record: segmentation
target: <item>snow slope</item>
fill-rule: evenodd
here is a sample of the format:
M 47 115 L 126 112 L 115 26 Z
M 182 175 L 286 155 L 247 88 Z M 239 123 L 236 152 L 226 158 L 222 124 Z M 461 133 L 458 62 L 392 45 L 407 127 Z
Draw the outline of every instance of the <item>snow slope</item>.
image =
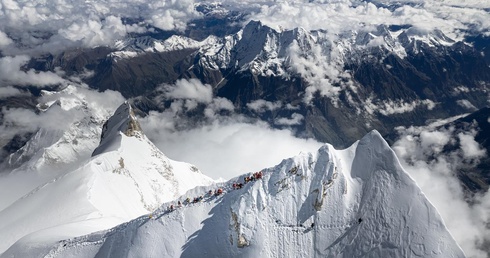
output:
M 335 150 L 331 145 L 325 145 L 315 154 L 307 153 L 285 160 L 275 167 L 263 170 L 264 178 L 246 184 L 242 189 L 234 190 L 229 186 L 236 181 L 244 182 L 242 178 L 236 178 L 226 183 L 212 187 L 198 187 L 179 197 L 181 201 L 188 197 L 204 195 L 203 202 L 185 204 L 173 211 L 165 209 L 166 204 L 149 216 L 143 216 L 109 230 L 39 246 L 31 245 L 29 241 L 19 242 L 7 251 L 2 257 L 9 257 L 14 254 L 33 257 L 341 257 L 462 257 L 465 255 L 447 230 L 440 216 L 411 178 L 401 167 L 395 155 L 378 132 L 373 131 L 346 150 Z M 207 195 L 207 190 L 223 186 L 226 193 L 220 196 Z
M 118 93 L 109 91 L 98 93 L 105 101 L 98 101 L 97 96 L 91 90 L 74 86 L 69 86 L 58 92 L 43 91 L 38 106 L 37 115 L 33 116 L 34 112 L 30 111 L 23 115 L 35 121 L 28 122 L 28 127 L 32 123 L 41 125 L 25 145 L 6 159 L 0 166 L 0 196 L 0 211 L 40 185 L 42 185 L 67 172 L 76 169 L 90 158 L 93 151 L 98 145 L 103 124 L 108 119 L 123 100 L 122 96 Z
M 170 160 L 148 140 L 142 132 L 129 104 L 124 102 L 104 125 L 100 145 L 95 150 L 92 157 L 77 169 L 66 172 L 31 191 L 0 211 L 0 254 L 20 239 L 31 243 L 35 246 L 46 241 L 55 241 L 85 234 L 109 228 L 152 211 L 165 202 L 172 200 L 198 185 L 208 185 L 215 182 L 190 164 Z

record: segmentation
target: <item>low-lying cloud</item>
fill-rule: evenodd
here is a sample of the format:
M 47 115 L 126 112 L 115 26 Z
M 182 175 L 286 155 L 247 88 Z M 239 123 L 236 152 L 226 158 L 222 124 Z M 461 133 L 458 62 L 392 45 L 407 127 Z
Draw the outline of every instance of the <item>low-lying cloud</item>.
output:
M 276 165 L 283 159 L 294 156 L 302 152 L 315 152 L 322 144 L 311 139 L 298 139 L 288 130 L 279 130 L 271 128 L 263 122 L 252 123 L 240 122 L 236 120 L 222 121 L 216 121 L 211 124 L 196 128 L 177 131 L 172 130 L 173 122 L 163 113 L 151 112 L 149 116 L 139 120 L 146 135 L 170 158 L 191 163 L 197 166 L 205 174 L 215 178 L 228 179 L 249 172 L 253 172 Z
M 162 112 L 151 111 L 148 116 L 140 119 L 140 123 L 146 135 L 170 158 L 191 163 L 200 168 L 205 174 L 215 178 L 221 178 L 228 179 L 252 171 L 275 165 L 285 158 L 296 155 L 302 151 L 316 151 L 322 144 L 311 139 L 307 140 L 298 138 L 289 130 L 279 130 L 271 128 L 267 123 L 251 119 L 234 113 L 235 108 L 232 102 L 224 98 L 213 96 L 211 86 L 194 79 L 182 79 L 173 84 L 164 84 L 159 89 L 160 95 L 155 98 L 160 102 L 165 101 L 171 104 Z M 281 102 L 271 102 L 263 100 L 257 100 L 246 105 L 251 110 L 258 113 L 274 110 L 283 106 Z M 303 119 L 301 115 L 294 113 L 291 118 L 278 119 L 278 123 L 286 125 L 298 124 Z M 198 122 L 193 120 L 196 112 L 202 112 Z M 223 116 L 220 111 L 227 111 Z
M 56 1 L 38 1 L 3 1 L 0 5 L 0 47 L 8 54 L 32 54 L 42 52 L 56 52 L 75 47 L 91 47 L 103 45 L 112 45 L 115 40 L 122 39 L 129 33 L 143 33 L 157 29 L 183 31 L 190 20 L 200 17 L 194 6 L 194 0 L 188 0 L 176 1 L 172 0 L 158 1 L 154 0 L 146 1 L 128 1 L 124 2 L 107 0 L 97 1 L 64 0 Z
M 490 210 L 490 192 L 473 197 L 472 204 L 467 203 L 460 180 L 455 173 L 465 164 L 474 164 L 487 155 L 486 151 L 475 141 L 476 130 L 459 132 L 453 127 L 445 128 L 429 127 L 421 127 L 397 128 L 400 136 L 393 146 L 403 166 L 421 188 L 427 197 L 440 213 L 450 231 L 455 239 L 469 257 L 487 257 L 488 250 L 484 250 L 485 243 L 490 240 L 490 230 L 488 226 Z M 452 148 L 444 148 L 450 146 Z
M 46 72 L 41 72 L 30 69 L 25 71 L 21 69 L 30 59 L 28 56 L 20 55 L 22 56 L 9 56 L 0 58 L 0 86 L 14 85 L 19 86 L 37 86 L 58 85 L 67 82 L 61 77 L 62 73 L 58 74 L 50 71 Z

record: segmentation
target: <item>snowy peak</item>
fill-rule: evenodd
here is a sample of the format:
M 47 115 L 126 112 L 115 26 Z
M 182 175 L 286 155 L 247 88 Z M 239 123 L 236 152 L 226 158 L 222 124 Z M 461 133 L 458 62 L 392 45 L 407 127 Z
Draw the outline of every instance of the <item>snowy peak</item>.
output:
M 217 41 L 213 42 L 215 47 L 209 47 L 203 46 L 200 50 L 200 64 L 211 69 L 232 69 L 240 71 L 244 71 L 248 70 L 255 74 L 269 75 L 286 75 L 289 65 L 290 53 L 289 49 L 295 42 L 300 55 L 307 56 L 314 45 L 318 43 L 323 46 L 329 46 L 330 44 L 324 42 L 322 36 L 314 36 L 302 28 L 298 28 L 291 30 L 278 31 L 257 21 L 250 21 L 244 28 L 235 34 L 225 37 L 219 47 L 216 47 Z
M 97 253 L 105 256 L 124 257 L 130 256 L 141 257 L 198 257 L 204 255 L 210 257 L 360 257 L 364 256 L 375 257 L 465 257 L 463 253 L 444 225 L 440 216 L 415 183 L 401 167 L 395 155 L 378 132 L 373 131 L 346 150 L 336 150 L 330 145 L 322 146 L 317 153 L 307 153 L 285 160 L 275 167 L 262 170 L 263 176 L 255 178 L 251 173 L 214 187 L 222 187 L 224 195 L 206 194 L 210 188 L 195 188 L 177 200 L 184 204 L 173 209 L 167 209 L 168 203 L 149 216 L 139 218 L 108 231 L 56 243 L 48 250 L 61 258 L 82 253 L 92 257 Z M 186 202 L 185 197 L 203 196 L 196 202 Z M 236 187 L 237 183 L 244 186 Z
M 95 150 L 92 157 L 80 161 L 74 169 L 67 170 L 48 181 L 39 183 L 26 193 L 13 200 L 0 210 L 0 232 L 5 236 L 0 243 L 0 254 L 14 245 L 30 246 L 34 243 L 44 243 L 83 235 L 110 228 L 157 209 L 163 203 L 171 201 L 193 188 L 213 184 L 214 180 L 204 175 L 194 165 L 169 159 L 144 135 L 129 103 L 125 101 L 104 124 L 100 145 Z M 39 257 L 33 253 L 24 257 Z M 4 257 L 11 257 L 6 253 Z
M 143 134 L 139 123 L 136 117 L 130 104 L 126 101 L 117 109 L 112 117 L 111 117 L 104 123 L 101 136 L 101 140 L 99 145 L 93 152 L 92 156 L 95 156 L 103 152 L 114 139 L 114 138 L 118 138 L 120 133 L 121 133 L 129 137 L 135 136 L 136 137 L 141 137 Z

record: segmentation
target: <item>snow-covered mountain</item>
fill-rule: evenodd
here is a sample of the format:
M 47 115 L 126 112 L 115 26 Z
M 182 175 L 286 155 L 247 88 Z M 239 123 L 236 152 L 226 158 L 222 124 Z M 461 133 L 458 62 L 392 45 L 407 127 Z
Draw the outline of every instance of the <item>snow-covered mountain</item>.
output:
M 201 46 L 214 44 L 218 39 L 216 36 L 210 36 L 202 41 L 198 41 L 182 36 L 174 35 L 165 40 L 158 40 L 148 36 L 135 38 L 131 38 L 124 40 L 120 40 L 115 43 L 114 47 L 117 51 L 110 53 L 111 57 L 117 59 L 129 58 L 148 53 L 167 52 L 188 49 L 199 49 Z
M 33 241 L 38 244 L 48 241 L 65 239 L 109 228 L 152 211 L 159 207 L 162 203 L 172 200 L 198 185 L 209 185 L 215 181 L 204 175 L 195 167 L 189 164 L 170 160 L 148 140 L 141 130 L 129 103 L 124 102 L 104 125 L 99 146 L 93 152 L 92 156 L 76 169 L 60 172 L 51 180 L 38 186 L 10 204 L 6 204 L 0 211 L 0 253 L 18 241 Z M 14 171 L 2 178 L 2 182 L 8 182 L 9 176 L 17 178 L 18 171 Z M 62 153 L 67 149 L 55 142 L 52 148 Z M 37 142 L 37 138 L 33 138 L 30 147 Z M 41 155 L 40 161 L 46 155 Z M 35 170 L 30 173 L 40 173 Z M 16 195 L 9 192 L 9 196 Z
M 396 126 L 423 125 L 427 119 L 435 119 L 467 113 L 469 107 L 483 108 L 487 103 L 486 93 L 490 84 L 490 71 L 486 47 L 488 39 L 452 39 L 439 29 L 425 29 L 412 25 L 380 24 L 356 26 L 339 32 L 326 29 L 283 28 L 258 21 L 250 21 L 241 28 L 224 35 L 216 32 L 216 28 L 197 37 L 191 32 L 169 34 L 165 37 L 158 34 L 133 35 L 110 46 L 76 52 L 68 51 L 64 54 L 42 59 L 37 66 L 49 69 L 57 67 L 77 73 L 90 69 L 94 74 L 84 81 L 95 88 L 102 90 L 110 89 L 118 91 L 126 97 L 139 97 L 148 98 L 148 104 L 141 108 L 145 113 L 154 108 L 162 112 L 172 99 L 155 98 L 161 84 L 173 84 L 179 79 L 198 79 L 203 83 L 211 85 L 215 96 L 226 98 L 233 103 L 237 112 L 255 117 L 268 122 L 274 127 L 293 127 L 300 137 L 310 137 L 339 146 L 348 146 L 374 128 L 384 135 Z M 275 112 L 255 112 L 248 107 L 252 102 L 265 100 L 274 103 L 292 104 L 296 109 L 279 109 Z M 273 121 L 300 115 L 304 118 L 293 125 L 279 125 Z M 472 105 L 462 105 L 457 103 L 468 103 Z
M 287 75 L 292 72 L 295 60 L 291 58 L 291 54 L 296 54 L 308 59 L 319 59 L 323 56 L 328 64 L 334 65 L 340 71 L 345 62 L 361 61 L 360 53 L 373 48 L 381 48 L 393 53 L 402 58 L 406 57 L 408 52 L 418 53 L 422 44 L 432 47 L 449 46 L 456 43 L 439 30 L 431 31 L 421 31 L 412 27 L 391 29 L 386 25 L 378 25 L 375 30 L 355 31 L 350 31 L 334 36 L 327 31 L 322 30 L 308 31 L 300 27 L 292 30 L 274 29 L 263 24 L 259 21 L 250 21 L 245 27 L 235 34 L 219 38 L 215 36 L 210 36 L 200 42 L 187 37 L 174 35 L 165 40 L 157 40 L 147 36 L 117 41 L 113 47 L 118 50 L 110 55 L 120 58 L 130 58 L 146 52 L 166 52 L 185 49 L 199 49 L 198 59 L 201 66 L 212 69 L 226 69 L 251 70 L 254 74 L 269 75 Z M 298 53 L 292 53 L 293 42 L 297 47 Z
M 35 257 L 246 257 L 443 257 L 465 257 L 463 252 L 447 230 L 438 213 L 407 173 L 401 167 L 394 153 L 377 131 L 373 131 L 346 150 L 335 150 L 331 145 L 325 145 L 316 153 L 307 153 L 285 160 L 275 167 L 263 170 L 263 178 L 250 181 L 240 189 L 231 188 L 233 183 L 244 183 L 242 176 L 225 183 L 192 189 L 178 199 L 184 203 L 182 207 L 177 207 L 177 200 L 163 205 L 159 210 L 109 230 L 61 241 L 53 241 L 35 245 L 32 239 L 23 239 L 10 248 L 3 256 L 17 255 Z M 185 197 L 196 197 L 201 195 L 204 200 L 194 203 L 185 203 Z M 220 187 L 224 188 L 224 195 L 207 194 L 209 189 L 214 190 Z M 166 209 L 169 204 L 176 206 L 175 210 Z

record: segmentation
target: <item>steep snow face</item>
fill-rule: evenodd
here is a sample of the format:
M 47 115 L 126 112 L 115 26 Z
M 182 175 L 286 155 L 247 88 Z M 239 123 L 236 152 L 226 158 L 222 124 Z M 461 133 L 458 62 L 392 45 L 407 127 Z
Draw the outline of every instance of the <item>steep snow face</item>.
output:
M 378 133 L 374 131 L 346 150 L 339 151 L 328 145 L 323 146 L 316 154 L 304 154 L 285 160 L 275 167 L 263 170 L 263 178 L 246 183 L 242 189 L 233 189 L 230 184 L 244 181 L 240 177 L 212 188 L 223 187 L 225 194 L 217 196 L 206 194 L 211 187 L 194 188 L 179 199 L 203 195 L 203 200 L 196 203 L 185 203 L 174 210 L 167 210 L 167 203 L 158 211 L 107 231 L 54 243 L 50 247 L 46 245 L 38 246 L 31 245 L 28 238 L 19 242 L 6 252 L 3 256 L 14 254 L 53 257 L 216 257 L 465 257 L 463 253 L 448 231 L 439 215 L 410 177 L 402 169 L 394 153 Z
M 0 211 L 0 254 L 20 239 L 32 241 L 38 244 L 86 234 L 111 227 L 152 211 L 159 207 L 162 203 L 172 200 L 198 185 L 208 185 L 215 182 L 190 164 L 170 160 L 148 140 L 142 132 L 129 104 L 124 102 L 104 125 L 100 145 L 94 152 L 94 156 L 83 165 L 56 178 L 38 187 Z

